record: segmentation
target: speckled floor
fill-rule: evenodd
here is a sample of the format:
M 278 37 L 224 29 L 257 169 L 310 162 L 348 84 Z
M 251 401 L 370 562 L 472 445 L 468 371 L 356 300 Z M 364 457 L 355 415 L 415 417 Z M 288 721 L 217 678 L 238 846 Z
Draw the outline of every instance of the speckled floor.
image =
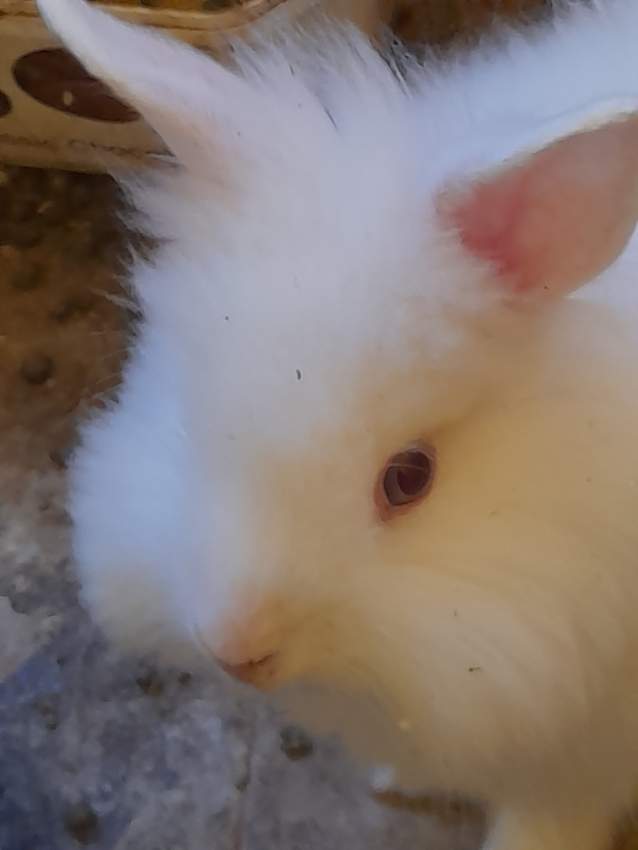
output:
M 286 729 L 257 697 L 212 673 L 204 682 L 183 671 L 154 671 L 121 658 L 104 646 L 78 605 L 69 558 L 64 469 L 78 420 L 115 384 L 129 316 L 107 297 L 118 293 L 116 273 L 124 247 L 113 216 L 113 189 L 108 179 L 0 168 L 0 603 L 0 850 L 69 850 L 81 846 L 127 850 L 409 850 L 471 850 L 478 845 L 478 824 L 470 819 L 426 810 L 416 815 L 377 804 L 333 742 L 311 742 Z

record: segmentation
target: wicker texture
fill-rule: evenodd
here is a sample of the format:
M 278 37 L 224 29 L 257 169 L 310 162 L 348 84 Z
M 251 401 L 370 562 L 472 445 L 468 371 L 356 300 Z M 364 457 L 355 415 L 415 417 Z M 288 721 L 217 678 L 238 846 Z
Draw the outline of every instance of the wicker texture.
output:
M 516 20 L 528 19 L 546 11 L 550 4 L 550 0 L 390 0 L 390 20 L 393 29 L 405 40 L 438 44 L 447 42 L 459 36 L 464 36 L 479 32 L 497 18 Z
M 410 35 L 422 37 L 434 41 L 443 41 L 451 38 L 460 33 L 475 31 L 485 25 L 494 15 L 514 18 L 547 6 L 549 0 L 388 0 L 390 16 L 400 28 L 418 28 L 419 32 L 414 31 Z M 185 11 L 215 11 L 228 6 L 242 4 L 236 0 L 99 0 L 103 5 L 113 5 Z
M 124 7 L 142 7 L 152 9 L 167 9 L 177 11 L 214 11 L 234 5 L 240 5 L 232 0 L 100 0 L 101 5 L 116 5 Z

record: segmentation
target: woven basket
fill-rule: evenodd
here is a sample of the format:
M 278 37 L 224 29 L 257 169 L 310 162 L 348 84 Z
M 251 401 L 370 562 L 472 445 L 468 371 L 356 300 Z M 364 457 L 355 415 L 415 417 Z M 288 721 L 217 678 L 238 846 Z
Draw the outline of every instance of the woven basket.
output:
M 0 161 L 7 163 L 99 171 L 108 164 L 134 162 L 158 150 L 158 142 L 141 120 L 107 92 L 103 86 L 88 76 L 82 67 L 54 40 L 39 17 L 34 0 L 0 0 Z M 254 0 L 209 11 L 196 10 L 196 0 L 176 0 L 157 3 L 156 7 L 121 1 L 99 3 L 123 19 L 162 30 L 179 39 L 212 52 L 221 51 L 224 38 L 247 27 L 258 19 L 268 18 L 275 28 L 283 18 L 301 14 L 312 8 L 315 0 Z
M 158 150 L 156 138 L 132 112 L 116 100 L 55 42 L 39 18 L 34 0 L 0 0 L 0 161 L 17 164 L 50 166 L 97 171 L 116 162 L 137 161 Z M 403 39 L 441 43 L 456 34 L 478 29 L 494 14 L 520 15 L 544 6 L 547 0 L 246 0 L 238 3 L 234 0 L 101 0 L 100 4 L 124 19 L 163 30 L 194 45 L 221 52 L 224 39 L 230 34 L 240 32 L 260 18 L 276 28 L 285 18 L 300 17 L 319 5 L 330 12 L 353 19 L 370 33 L 382 19 L 390 21 Z
M 496 19 L 523 20 L 533 20 L 540 14 L 546 12 L 551 5 L 551 0 L 389 0 L 393 5 L 388 16 L 393 30 L 407 42 L 443 44 L 460 36 L 467 36 L 476 34 Z

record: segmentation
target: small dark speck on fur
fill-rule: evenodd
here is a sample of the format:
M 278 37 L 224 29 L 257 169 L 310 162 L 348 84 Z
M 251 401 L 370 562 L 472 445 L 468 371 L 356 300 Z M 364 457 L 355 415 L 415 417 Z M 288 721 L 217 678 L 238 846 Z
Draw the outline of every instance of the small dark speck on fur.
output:
M 335 129 L 337 129 L 337 125 L 335 120 L 333 116 L 330 111 L 326 108 L 324 106 L 325 113 Z

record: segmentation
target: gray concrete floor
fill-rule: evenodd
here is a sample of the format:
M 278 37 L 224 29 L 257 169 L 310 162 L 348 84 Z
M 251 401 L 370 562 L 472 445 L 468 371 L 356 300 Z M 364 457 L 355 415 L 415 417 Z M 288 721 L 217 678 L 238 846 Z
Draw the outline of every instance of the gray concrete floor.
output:
M 418 812 L 389 808 L 376 802 L 334 741 L 291 741 L 283 721 L 256 697 L 213 672 L 205 682 L 184 671 L 152 670 L 118 656 L 101 641 L 77 603 L 75 581 L 69 559 L 69 528 L 65 505 L 65 465 L 78 420 L 116 384 L 129 316 L 105 297 L 118 292 L 116 274 L 123 247 L 113 216 L 113 189 L 108 179 L 0 168 L 0 599 L 0 850 L 69 850 L 82 846 L 123 850 L 390 850 L 473 850 L 479 842 L 477 819 L 423 804 Z

